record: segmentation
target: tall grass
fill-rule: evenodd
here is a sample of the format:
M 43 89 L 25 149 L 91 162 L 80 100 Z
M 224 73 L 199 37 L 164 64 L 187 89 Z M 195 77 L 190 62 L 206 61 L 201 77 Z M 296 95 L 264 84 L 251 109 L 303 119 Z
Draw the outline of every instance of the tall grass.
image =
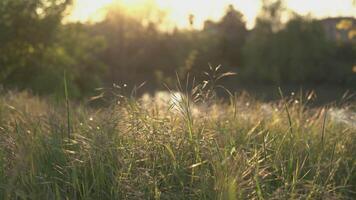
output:
M 307 97 L 296 99 L 284 97 L 280 102 L 263 104 L 246 95 L 232 95 L 229 103 L 224 103 L 215 98 L 202 102 L 195 101 L 199 95 L 203 96 L 211 88 L 202 84 L 193 91 L 186 90 L 180 85 L 183 94 L 173 107 L 170 103 L 157 105 L 159 101 L 153 98 L 149 101 L 128 97 L 120 96 L 120 103 L 114 103 L 104 108 L 92 108 L 80 105 L 72 106 L 70 122 L 68 122 L 67 107 L 55 106 L 48 101 L 32 96 L 27 93 L 5 93 L 0 99 L 0 199 L 204 199 L 356 199 L 356 131 L 354 127 L 335 121 L 328 117 L 328 108 L 307 108 Z M 69 140 L 67 135 L 69 123 L 71 127 Z

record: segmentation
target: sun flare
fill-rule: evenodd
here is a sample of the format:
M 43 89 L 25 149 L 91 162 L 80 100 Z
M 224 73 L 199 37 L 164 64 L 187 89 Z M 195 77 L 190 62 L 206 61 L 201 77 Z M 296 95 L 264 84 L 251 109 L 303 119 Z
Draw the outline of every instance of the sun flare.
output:
M 244 14 L 248 28 L 252 28 L 261 6 L 261 0 L 196 0 L 192 1 L 184 0 L 75 0 L 72 11 L 69 17 L 69 21 L 79 21 L 83 22 L 88 21 L 101 21 L 105 16 L 105 12 L 110 5 L 118 4 L 129 10 L 133 10 L 139 13 L 138 8 L 147 8 L 151 6 L 161 9 L 166 13 L 165 18 L 168 23 L 167 26 L 189 27 L 188 15 L 193 14 L 195 20 L 194 27 L 197 28 L 201 28 L 205 20 L 209 19 L 216 20 L 221 17 L 229 4 L 233 5 Z M 339 16 L 339 15 L 350 16 L 356 16 L 356 6 L 354 5 L 352 0 L 317 0 L 313 1 L 305 0 L 286 0 L 287 7 L 292 10 L 303 15 L 310 14 L 316 17 Z

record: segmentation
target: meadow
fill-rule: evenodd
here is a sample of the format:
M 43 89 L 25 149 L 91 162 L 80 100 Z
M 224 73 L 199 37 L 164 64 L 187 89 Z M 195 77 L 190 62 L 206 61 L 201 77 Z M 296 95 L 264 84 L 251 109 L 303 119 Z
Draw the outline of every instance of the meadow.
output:
M 125 0 L 87 0 L 83 3 L 79 0 L 0 0 L 0 200 L 70 200 L 163 199 L 217 199 L 221 200 L 250 199 L 296 199 L 315 200 L 356 199 L 356 28 L 355 1 L 334 2 L 322 0 L 299 4 L 284 0 L 239 1 Z M 77 9 L 86 20 L 74 20 Z M 174 16 L 177 9 L 187 14 Z M 293 4 L 301 6 L 302 10 L 294 8 Z M 98 21 L 94 20 L 96 14 L 100 15 Z
M 122 92 L 124 87 L 116 86 L 118 92 L 111 91 L 111 96 L 105 106 L 90 106 L 85 103 L 67 101 L 57 102 L 45 97 L 38 97 L 27 92 L 2 92 L 0 100 L 0 199 L 175 199 L 354 199 L 356 195 L 356 131 L 353 112 L 355 108 L 354 102 L 312 108 L 307 105 L 314 99 L 314 93 L 285 95 L 281 91 L 281 100 L 263 104 L 246 94 L 230 94 L 230 101 L 223 101 L 216 97 L 214 92 L 204 84 L 189 91 L 179 86 L 180 93 L 172 91 L 137 97 L 133 94 Z M 337 119 L 336 110 L 350 113 L 350 121 Z

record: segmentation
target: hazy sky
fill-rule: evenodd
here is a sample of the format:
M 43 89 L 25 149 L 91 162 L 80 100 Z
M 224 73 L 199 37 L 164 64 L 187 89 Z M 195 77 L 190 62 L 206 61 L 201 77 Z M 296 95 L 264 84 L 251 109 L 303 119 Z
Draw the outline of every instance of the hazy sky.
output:
M 114 1 L 118 1 L 130 9 L 137 7 L 141 7 L 148 4 L 152 5 L 153 1 L 162 9 L 166 11 L 168 15 L 167 17 L 172 24 L 176 24 L 180 27 L 184 27 L 188 25 L 187 16 L 192 13 L 195 15 L 196 26 L 201 27 L 203 22 L 207 19 L 218 19 L 223 15 L 227 5 L 232 4 L 245 15 L 245 17 L 249 28 L 253 27 L 254 20 L 261 6 L 260 0 L 76 0 L 77 2 L 74 6 L 72 15 L 70 17 L 71 20 L 85 21 L 89 19 L 95 19 L 99 10 L 103 11 L 103 8 Z M 300 14 L 310 14 L 315 17 L 340 16 L 352 16 L 356 17 L 356 5 L 352 3 L 354 0 L 286 0 L 286 6 Z

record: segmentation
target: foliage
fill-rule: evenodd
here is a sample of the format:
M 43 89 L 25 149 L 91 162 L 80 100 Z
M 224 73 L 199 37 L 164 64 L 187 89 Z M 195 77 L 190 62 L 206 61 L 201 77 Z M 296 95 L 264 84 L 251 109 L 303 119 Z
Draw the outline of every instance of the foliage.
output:
M 30 78 L 26 72 L 37 71 L 42 67 L 44 67 L 42 63 L 43 55 L 46 50 L 53 42 L 57 30 L 60 25 L 62 14 L 69 1 L 60 1 L 52 0 L 48 1 L 38 0 L 27 1 L 15 0 L 5 0 L 0 2 L 0 30 L 1 28 L 0 39 L 1 44 L 0 53 L 0 63 L 1 67 L 0 72 L 0 81 L 21 81 L 20 85 L 27 81 Z M 26 74 L 22 73 L 23 70 Z M 18 76 L 21 76 L 18 80 Z
M 70 74 L 69 79 L 70 84 L 73 85 L 72 90 L 74 96 L 79 96 L 92 90 L 94 86 L 97 86 L 104 73 L 103 70 L 106 67 L 97 59 L 97 55 L 104 48 L 105 43 L 104 39 L 99 36 L 92 37 L 83 25 L 77 24 L 61 25 L 64 11 L 71 1 L 63 1 L 53 0 L 49 1 L 39 0 L 24 1 L 12 0 L 6 0 L 1 2 L 0 7 L 0 29 L 5 31 L 0 32 L 0 40 L 2 45 L 0 49 L 0 82 L 6 86 L 13 87 L 20 89 L 30 89 L 39 94 L 61 94 L 63 74 L 66 70 Z
M 332 83 L 338 85 L 347 85 L 352 86 L 355 82 L 354 75 L 351 69 L 355 62 L 355 57 L 351 55 L 355 53 L 355 44 L 351 39 L 348 43 L 337 41 L 333 41 L 326 37 L 325 29 L 320 22 L 314 19 L 293 14 L 291 18 L 285 23 L 280 22 L 283 15 L 283 5 L 279 1 L 269 4 L 267 3 L 260 17 L 257 19 L 255 28 L 251 32 L 243 49 L 244 55 L 244 68 L 241 77 L 247 81 L 283 84 L 311 84 L 315 85 L 319 84 Z
M 232 6 L 227 7 L 225 15 L 218 21 L 206 21 L 203 30 L 187 29 L 175 29 L 171 31 L 163 31 L 164 14 L 158 10 L 143 10 L 140 15 L 131 14 L 120 6 L 112 7 L 103 21 L 95 24 L 83 23 L 62 23 L 63 15 L 72 1 L 46 0 L 2 0 L 0 6 L 0 84 L 10 89 L 31 90 L 35 93 L 61 96 L 63 89 L 62 82 L 64 71 L 67 75 L 71 96 L 76 98 L 92 95 L 94 88 L 115 84 L 139 85 L 145 81 L 147 89 L 154 90 L 161 87 L 163 83 L 172 87 L 175 83 L 176 72 L 182 78 L 189 74 L 202 80 L 201 71 L 206 71 L 208 63 L 215 66 L 220 64 L 230 71 L 239 73 L 239 79 L 230 79 L 229 88 L 236 88 L 236 83 L 301 84 L 330 84 L 354 89 L 356 79 L 352 69 L 356 62 L 355 57 L 356 49 L 354 39 L 347 42 L 332 40 L 326 37 L 322 25 L 315 19 L 294 15 L 284 7 L 282 1 L 264 0 L 262 8 L 253 30 L 247 30 L 243 15 Z M 338 27 L 351 29 L 350 23 L 340 23 Z M 281 21 L 287 14 L 291 18 L 286 22 Z M 194 14 L 189 19 L 194 25 Z
M 246 61 L 246 72 L 248 77 L 257 71 L 256 79 L 272 82 L 283 83 L 292 82 L 301 83 L 306 82 L 313 83 L 319 83 L 331 76 L 326 73 L 334 73 L 331 70 L 337 71 L 338 69 L 329 69 L 336 66 L 330 66 L 329 61 L 332 54 L 332 44 L 325 37 L 321 26 L 316 21 L 308 21 L 298 17 L 286 23 L 285 28 L 275 33 L 271 32 L 269 27 L 262 24 L 260 28 L 256 28 L 255 32 L 251 33 L 251 37 L 248 43 L 245 47 Z

